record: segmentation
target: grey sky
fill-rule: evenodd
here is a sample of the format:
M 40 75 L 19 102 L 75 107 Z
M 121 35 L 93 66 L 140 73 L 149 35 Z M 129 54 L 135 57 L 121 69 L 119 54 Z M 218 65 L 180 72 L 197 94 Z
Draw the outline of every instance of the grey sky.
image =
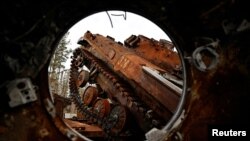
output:
M 70 44 L 68 46 L 72 49 L 74 49 L 79 46 L 77 43 L 78 40 L 88 29 L 91 33 L 96 34 L 100 34 L 104 36 L 108 35 L 112 37 L 117 41 L 123 42 L 126 39 L 131 35 L 143 35 L 149 38 L 153 38 L 157 40 L 161 39 L 165 39 L 170 41 L 169 37 L 156 25 L 150 21 L 145 18 L 135 14 L 129 12 L 119 11 L 109 11 L 107 12 L 102 12 L 91 15 L 85 18 L 77 23 L 71 28 L 69 30 L 68 40 L 70 40 Z M 66 69 L 70 68 L 69 67 L 70 60 L 69 59 L 66 63 Z

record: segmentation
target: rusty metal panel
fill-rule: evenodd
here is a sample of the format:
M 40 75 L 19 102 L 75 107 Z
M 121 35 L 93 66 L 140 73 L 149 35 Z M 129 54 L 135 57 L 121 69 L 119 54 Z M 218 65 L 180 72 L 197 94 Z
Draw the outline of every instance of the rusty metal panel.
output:
M 117 72 L 125 76 L 128 81 L 134 81 L 142 87 L 150 94 L 168 108 L 172 112 L 174 112 L 176 107 L 178 103 L 178 97 L 173 90 L 168 91 L 172 87 L 166 87 L 160 82 L 150 77 L 149 78 L 147 73 L 144 73 L 142 67 L 147 66 L 153 69 L 157 70 L 161 72 L 172 72 L 177 69 L 176 66 L 180 66 L 180 60 L 177 54 L 173 51 L 163 47 L 159 45 L 154 45 L 158 42 L 150 40 L 142 36 L 138 37 L 140 38 L 141 47 L 136 47 L 135 50 L 126 48 L 127 47 L 122 46 L 114 41 L 106 38 L 100 35 L 94 35 L 90 32 L 86 32 L 83 38 L 88 41 L 91 46 L 90 51 L 97 57 L 104 61 L 112 69 Z M 157 49 L 159 53 L 160 52 L 164 54 L 161 56 L 168 56 L 165 54 L 171 54 L 174 56 L 168 57 L 161 57 L 164 58 L 171 58 L 165 61 L 160 58 L 156 58 L 157 55 L 155 53 Z M 162 64 L 169 65 L 166 70 L 165 70 L 157 66 L 160 62 L 155 62 L 152 60 L 159 60 Z M 112 60 L 110 57 L 110 52 L 116 55 L 111 55 Z M 93 36 L 96 38 L 88 38 Z M 146 54 L 141 54 L 144 52 Z M 151 63 L 156 63 L 156 65 Z M 161 48 L 161 50 L 158 49 Z

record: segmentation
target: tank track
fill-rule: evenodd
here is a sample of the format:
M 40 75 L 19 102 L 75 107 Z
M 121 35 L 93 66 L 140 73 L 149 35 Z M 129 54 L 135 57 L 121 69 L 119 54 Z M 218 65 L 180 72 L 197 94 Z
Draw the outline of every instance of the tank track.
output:
M 133 94 L 132 88 L 106 66 L 104 64 L 102 61 L 90 53 L 90 52 L 83 48 L 77 48 L 73 53 L 71 64 L 70 73 L 70 80 L 69 82 L 70 92 L 72 100 L 75 104 L 78 111 L 86 116 L 87 119 L 95 122 L 102 128 L 105 133 L 113 135 L 118 135 L 123 129 L 126 123 L 127 117 L 124 119 L 120 118 L 119 111 L 124 107 L 129 110 L 132 115 L 137 116 L 137 119 L 144 119 L 145 121 L 150 123 L 150 127 L 144 127 L 143 131 L 144 130 L 148 130 L 152 128 L 160 125 L 161 120 L 155 117 L 153 110 L 149 109 L 142 101 Z M 91 70 L 97 69 L 98 73 L 104 74 L 104 77 L 108 79 L 116 89 L 117 92 L 116 95 L 120 95 L 125 102 L 121 102 L 118 98 L 118 104 L 116 103 L 115 107 L 112 108 L 110 114 L 102 119 L 95 111 L 94 112 L 92 107 L 85 106 L 81 99 L 76 82 L 79 73 L 78 71 L 83 65 L 87 60 L 91 66 Z

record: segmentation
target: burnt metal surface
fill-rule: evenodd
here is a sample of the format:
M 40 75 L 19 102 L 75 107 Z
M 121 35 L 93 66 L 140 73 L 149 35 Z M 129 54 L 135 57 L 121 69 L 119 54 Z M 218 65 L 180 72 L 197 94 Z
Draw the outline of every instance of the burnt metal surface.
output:
M 94 35 L 88 31 L 84 36 L 84 39 L 92 46 L 88 50 L 97 57 L 104 62 L 116 73 L 121 76 L 132 85 L 133 89 L 137 89 L 138 87 L 142 87 L 149 94 L 142 93 L 137 96 L 146 95 L 150 94 L 152 98 L 153 97 L 163 105 L 168 108 L 169 111 L 174 112 L 177 105 L 179 101 L 179 96 L 176 91 L 169 86 L 167 87 L 159 81 L 151 77 L 143 71 L 143 66 L 151 67 L 149 68 L 160 71 L 162 73 L 172 72 L 174 74 L 175 68 L 170 66 L 181 66 L 180 60 L 177 53 L 173 51 L 155 44 L 161 43 L 158 41 L 153 41 L 142 36 L 136 37 L 140 41 L 136 41 L 142 45 L 138 46 L 136 50 L 126 48 L 123 46 L 108 38 L 106 38 L 101 35 Z M 163 52 L 161 57 L 160 55 L 156 58 L 155 54 L 157 49 L 159 53 Z M 158 66 L 160 61 L 161 62 L 160 66 L 169 66 L 169 67 L 165 67 L 161 68 Z M 151 43 L 151 46 L 149 47 L 148 43 Z M 153 61 L 154 60 L 159 60 L 159 62 Z M 149 103 L 145 99 L 144 102 Z M 135 82 L 136 84 L 132 83 L 131 81 Z M 144 51 L 144 54 L 140 53 Z M 153 49 L 148 49 L 151 47 Z M 168 68 L 164 70 L 163 68 Z M 155 101 L 154 103 L 159 103 Z M 154 62 L 155 64 L 150 63 Z M 153 104 L 149 104 L 150 106 Z M 171 54 L 173 55 L 166 55 Z
M 146 117 L 145 115 L 147 111 L 151 111 L 150 109 L 151 105 L 145 106 L 147 105 L 143 103 L 145 102 L 149 102 L 147 101 L 143 101 L 144 98 L 139 99 L 137 94 L 136 96 L 134 89 L 114 72 L 109 68 L 99 59 L 86 50 L 78 49 L 78 51 L 82 50 L 82 53 L 83 51 L 85 57 L 88 58 L 92 65 L 93 63 L 100 73 L 98 75 L 96 79 L 97 84 L 99 84 L 105 92 L 107 92 L 110 99 L 114 99 L 120 103 L 121 105 L 126 106 L 130 109 L 132 113 L 137 116 L 136 121 L 146 128 L 144 130 L 148 129 L 146 122 L 150 122 L 148 126 L 150 127 L 152 123 L 151 120 L 153 120 L 152 116 L 151 115 L 149 119 L 145 120 L 140 120 Z M 142 95 L 144 94 L 139 93 L 141 97 L 147 97 L 147 95 Z M 163 112 L 162 115 L 168 114 L 168 111 L 165 110 L 167 112 Z M 152 109 L 155 111 L 159 110 L 160 108 L 159 109 L 155 108 L 157 109 Z M 156 101 L 154 105 L 158 103 Z M 161 108 L 161 110 L 164 109 L 165 108 Z M 149 101 L 152 100 L 152 98 L 149 100 Z M 166 120 L 168 119 L 167 117 Z
M 175 140 L 175 135 L 181 139 L 187 141 L 191 140 L 194 141 L 207 140 L 208 133 L 207 128 L 210 124 L 214 125 L 239 124 L 244 125 L 249 127 L 249 95 L 250 73 L 249 56 L 250 52 L 249 47 L 249 21 L 250 21 L 248 4 L 244 1 L 223 0 L 219 1 L 215 0 L 192 0 L 188 1 L 174 0 L 142 1 L 144 0 L 132 1 L 91 1 L 79 0 L 74 2 L 63 0 L 48 1 L 50 0 L 38 1 L 30 1 L 22 0 L 20 1 L 5 1 L 0 4 L 2 23 L 0 30 L 1 44 L 0 60 L 1 66 L 0 80 L 1 84 L 0 121 L 0 141 L 57 140 L 87 140 L 87 139 L 71 130 L 58 116 L 55 116 L 55 112 L 48 87 L 47 71 L 50 58 L 54 51 L 57 43 L 68 28 L 82 18 L 98 11 L 104 11 L 108 9 L 117 9 L 134 12 L 142 15 L 151 20 L 167 31 L 173 40 L 175 45 L 179 47 L 181 56 L 185 59 L 186 77 L 184 83 L 184 88 L 187 88 L 187 95 L 185 98 L 185 104 L 179 107 L 174 119 L 170 121 L 171 125 L 164 128 L 172 132 L 165 140 Z M 18 78 L 27 78 L 28 76 L 31 80 L 32 84 L 38 86 L 37 96 L 37 100 L 17 107 L 11 108 L 8 103 L 10 99 L 6 89 L 7 83 Z M 198 47 L 203 47 L 218 39 L 219 43 L 218 46 L 212 49 L 219 55 L 216 57 L 201 53 L 202 59 L 191 56 Z M 218 63 L 210 63 L 217 58 Z M 192 62 L 197 61 L 202 61 L 196 65 Z M 160 136 L 165 132 L 158 132 Z M 111 58 L 115 53 L 110 53 Z M 209 64 L 213 64 L 210 70 Z M 183 118 L 178 118 L 181 114 Z M 175 121 L 180 121 L 178 125 Z M 132 45 L 137 42 L 136 39 Z M 199 64 L 206 64 L 206 68 L 205 66 Z
M 150 45 L 141 45 L 136 48 L 147 48 L 143 51 L 139 51 L 144 49 L 137 49 L 137 53 L 134 49 L 129 49 L 114 41 L 114 39 L 106 38 L 98 34 L 93 34 L 88 31 L 79 41 L 85 43 L 82 47 L 75 50 L 73 59 L 71 73 L 75 72 L 74 66 L 79 68 L 77 70 L 82 69 L 73 62 L 78 62 L 78 58 L 82 57 L 85 61 L 84 65 L 90 70 L 97 70 L 97 74 L 93 80 L 92 83 L 94 82 L 99 85 L 113 103 L 122 105 L 127 107 L 132 114 L 129 116 L 133 116 L 138 125 L 144 133 L 153 127 L 162 128 L 169 120 L 173 114 L 179 102 L 179 98 L 181 95 L 182 90 L 173 83 L 164 78 L 159 72 L 173 77 L 171 78 L 177 77 L 181 69 L 177 70 L 178 69 L 169 66 L 166 70 L 159 67 L 159 63 L 152 61 L 156 59 L 161 60 L 161 57 L 155 59 L 156 55 L 146 56 L 146 54 L 154 54 L 156 50 L 163 52 L 164 56 L 168 58 L 167 61 L 161 61 L 163 65 L 170 66 L 175 63 L 175 66 L 180 66 L 180 60 L 177 53 L 165 47 L 159 46 L 160 42 L 151 39 L 151 40 L 141 35 L 140 37 L 134 36 L 132 37 L 137 38 L 137 43 L 146 42 L 151 43 L 151 49 L 147 49 Z M 150 71 L 144 72 L 146 71 L 142 70 L 146 68 L 158 71 L 153 73 Z M 75 81 L 73 77 L 70 77 L 71 85 Z M 73 100 L 80 105 L 77 98 Z M 100 112 L 96 114 L 103 118 Z M 131 41 L 125 40 L 128 45 Z M 146 51 L 145 54 L 141 54 L 140 53 Z M 91 116 L 88 112 L 84 113 Z M 170 46 L 173 44 L 164 44 Z M 75 88 L 71 87 L 73 92 Z M 172 56 L 166 55 L 168 54 L 172 54 Z M 172 86 L 176 86 L 175 90 Z M 169 83 L 165 83 L 166 80 Z M 177 87 L 179 91 L 176 91 Z M 173 60 L 175 61 L 168 61 Z
M 158 66 L 166 71 L 171 74 L 178 75 L 176 76 L 182 77 L 181 62 L 181 61 L 178 55 L 179 54 L 174 51 L 174 46 L 172 42 L 162 39 L 159 40 L 161 41 L 158 41 L 154 39 L 150 39 L 142 35 L 135 36 L 137 39 L 136 43 L 133 43 L 133 40 L 131 41 L 133 44 L 133 49 L 129 49 L 134 52 L 141 57 L 145 58 L 146 59 L 152 63 Z M 126 45 L 126 39 L 125 41 L 125 45 Z M 127 42 L 130 43 L 128 40 Z

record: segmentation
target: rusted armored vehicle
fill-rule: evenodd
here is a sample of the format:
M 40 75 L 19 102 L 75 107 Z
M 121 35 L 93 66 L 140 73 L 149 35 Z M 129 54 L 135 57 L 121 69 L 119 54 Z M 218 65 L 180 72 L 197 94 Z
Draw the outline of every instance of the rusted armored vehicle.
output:
M 81 46 L 74 50 L 71 63 L 70 74 L 70 84 L 69 82 L 71 96 L 78 110 L 78 118 L 84 119 L 85 122 L 98 125 L 104 132 L 110 136 L 136 136 L 141 135 L 143 137 L 145 133 L 154 127 L 159 128 L 163 127 L 170 119 L 174 113 L 178 104 L 182 91 L 183 82 L 181 61 L 172 43 L 166 40 L 161 40 L 157 41 L 141 35 L 136 36 L 132 35 L 123 42 L 116 42 L 115 39 L 109 36 L 105 37 L 98 34 L 93 34 L 88 30 L 78 42 Z M 84 92 L 80 94 L 79 89 L 84 88 Z

